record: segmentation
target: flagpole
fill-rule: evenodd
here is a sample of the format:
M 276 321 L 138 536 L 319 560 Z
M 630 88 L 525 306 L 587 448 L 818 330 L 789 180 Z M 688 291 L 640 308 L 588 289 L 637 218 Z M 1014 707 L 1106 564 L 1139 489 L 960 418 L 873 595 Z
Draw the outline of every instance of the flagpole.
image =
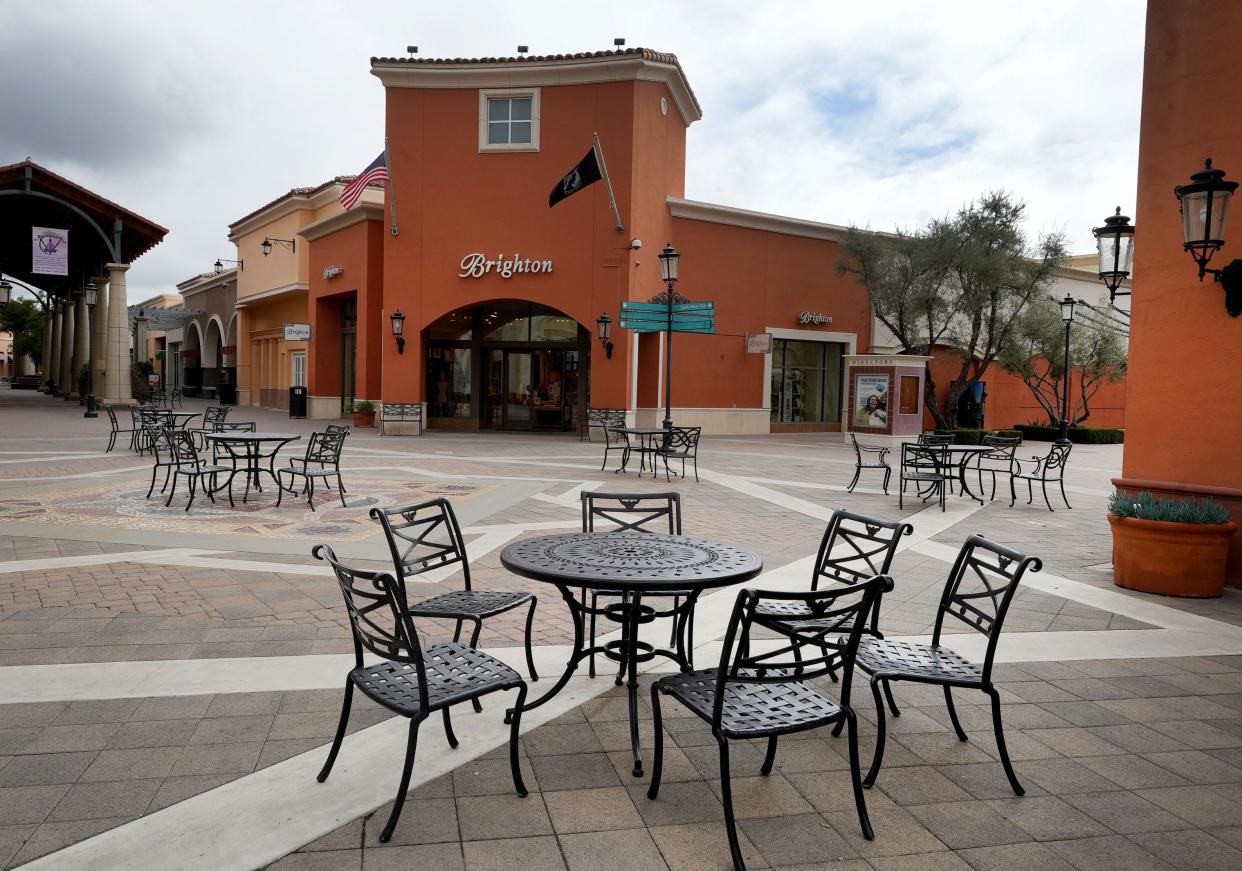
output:
M 389 153 L 389 142 L 386 136 L 384 154 L 388 177 L 385 188 L 391 216 L 391 234 L 395 236 L 399 235 L 396 206 L 392 164 Z
M 612 210 L 614 214 L 617 232 L 622 232 L 624 228 L 619 212 L 609 174 L 608 174 L 600 140 L 597 131 L 594 135 L 594 142 L 593 146 L 608 193 Z

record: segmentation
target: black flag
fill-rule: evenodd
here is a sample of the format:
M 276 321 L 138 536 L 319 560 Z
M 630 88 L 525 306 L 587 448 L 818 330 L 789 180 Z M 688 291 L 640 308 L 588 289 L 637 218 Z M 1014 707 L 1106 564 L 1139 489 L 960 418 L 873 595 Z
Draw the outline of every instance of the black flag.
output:
M 601 180 L 602 175 L 595 148 L 593 146 L 578 164 L 557 183 L 549 196 L 549 208 L 589 185 Z

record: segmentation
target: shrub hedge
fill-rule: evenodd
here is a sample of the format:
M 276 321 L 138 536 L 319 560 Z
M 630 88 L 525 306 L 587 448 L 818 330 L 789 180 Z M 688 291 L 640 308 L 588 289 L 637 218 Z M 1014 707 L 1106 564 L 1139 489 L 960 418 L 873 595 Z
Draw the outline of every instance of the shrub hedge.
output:
M 935 430 L 937 435 L 954 435 L 954 444 L 969 445 L 981 445 L 984 436 L 990 435 L 1021 438 L 1024 434 L 1017 430 L 990 430 L 974 428 L 957 428 L 949 430 Z
M 1121 444 L 1124 440 L 1124 430 L 1117 428 L 1103 428 L 1072 426 L 1068 429 L 1070 442 L 1082 444 Z M 1020 424 L 1015 426 L 1025 440 L 1036 441 L 1055 441 L 1060 435 L 1059 428 L 1043 425 Z

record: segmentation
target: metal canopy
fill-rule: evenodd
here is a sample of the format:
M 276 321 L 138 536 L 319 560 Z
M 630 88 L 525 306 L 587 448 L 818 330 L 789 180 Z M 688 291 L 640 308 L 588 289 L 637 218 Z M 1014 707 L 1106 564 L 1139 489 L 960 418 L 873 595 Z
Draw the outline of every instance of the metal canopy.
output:
M 128 310 L 129 322 L 129 330 L 133 331 L 136 317 L 141 310 L 148 320 L 148 328 L 167 331 L 183 328 L 189 321 L 207 313 L 203 310 L 195 309 L 160 309 L 148 308 L 144 309 L 139 306 L 130 306 Z

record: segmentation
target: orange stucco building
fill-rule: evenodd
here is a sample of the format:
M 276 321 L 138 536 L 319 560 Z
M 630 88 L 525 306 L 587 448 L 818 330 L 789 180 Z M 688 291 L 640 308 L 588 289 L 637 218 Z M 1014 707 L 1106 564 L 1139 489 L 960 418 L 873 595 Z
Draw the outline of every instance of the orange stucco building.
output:
M 1229 109 L 1237 105 L 1238 82 L 1242 82 L 1242 56 L 1235 50 L 1242 38 L 1242 5 L 1231 0 L 1202 0 L 1191 9 L 1176 0 L 1148 0 L 1133 276 L 1132 331 L 1127 398 L 1127 430 L 1121 486 L 1158 492 L 1212 496 L 1229 506 L 1234 520 L 1242 520 L 1242 466 L 1238 462 L 1239 419 L 1233 413 L 1242 366 L 1238 351 L 1242 322 L 1226 314 L 1221 286 L 1208 277 L 1201 284 L 1195 264 L 1183 250 L 1183 225 L 1173 187 L 1186 184 L 1208 156 L 1235 181 L 1242 176 L 1242 117 Z M 1242 231 L 1236 212 L 1225 230 L 1226 243 L 1211 264 L 1221 268 L 1238 256 Z M 1229 573 L 1232 583 L 1242 582 L 1242 540 L 1235 536 Z M 1188 357 L 1177 349 L 1193 349 Z

